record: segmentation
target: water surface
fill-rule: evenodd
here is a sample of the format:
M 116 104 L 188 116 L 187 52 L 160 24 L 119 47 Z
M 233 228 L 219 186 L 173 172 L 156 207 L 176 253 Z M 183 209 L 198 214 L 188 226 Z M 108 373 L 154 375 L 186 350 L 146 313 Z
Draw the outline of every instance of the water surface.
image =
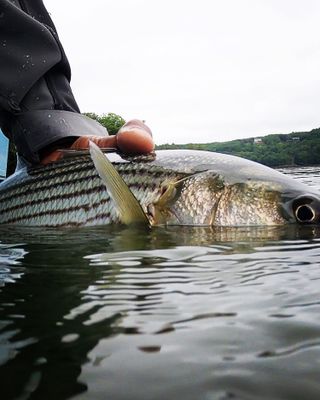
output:
M 320 393 L 320 297 L 319 293 L 320 265 L 319 261 L 320 229 L 314 227 L 288 226 L 286 227 L 213 229 L 207 228 L 178 228 L 145 230 L 119 227 L 106 227 L 76 230 L 57 230 L 0 228 L 0 399 L 6 399 L 205 399 L 320 399 Z M 320 188 L 320 168 L 313 167 L 282 171 L 308 184 Z

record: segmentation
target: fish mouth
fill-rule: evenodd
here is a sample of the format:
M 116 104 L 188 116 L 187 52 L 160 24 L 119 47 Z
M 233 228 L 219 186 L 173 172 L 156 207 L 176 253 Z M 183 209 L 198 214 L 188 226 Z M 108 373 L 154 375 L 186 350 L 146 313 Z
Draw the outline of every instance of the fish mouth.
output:
M 301 196 L 292 201 L 292 206 L 293 214 L 297 222 L 303 224 L 315 224 L 320 222 L 320 200 L 312 196 Z

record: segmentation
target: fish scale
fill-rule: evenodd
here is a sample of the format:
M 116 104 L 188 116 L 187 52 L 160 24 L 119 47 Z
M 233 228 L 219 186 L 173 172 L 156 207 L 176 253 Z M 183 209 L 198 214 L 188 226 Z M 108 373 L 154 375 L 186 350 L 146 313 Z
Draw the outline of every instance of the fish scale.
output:
M 4 185 L 3 190 L 0 186 L 0 224 L 34 225 L 41 226 L 70 226 L 104 224 L 115 223 L 119 222 L 119 218 L 106 189 L 97 173 L 89 156 L 81 156 L 52 164 L 47 167 L 35 168 L 22 176 L 18 175 L 11 185 Z M 147 169 L 143 163 L 137 164 L 127 162 L 114 165 L 137 198 L 145 208 L 149 202 L 155 201 L 161 195 L 161 183 L 164 176 L 163 171 L 159 171 L 159 166 Z M 165 177 L 169 178 L 173 174 L 169 172 Z

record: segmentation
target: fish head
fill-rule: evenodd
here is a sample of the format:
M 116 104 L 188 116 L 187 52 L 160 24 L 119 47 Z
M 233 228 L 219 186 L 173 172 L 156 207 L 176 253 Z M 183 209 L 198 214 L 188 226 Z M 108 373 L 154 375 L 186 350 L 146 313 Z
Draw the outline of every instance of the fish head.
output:
M 311 192 L 297 192 L 293 193 L 288 193 L 292 195 L 283 194 L 283 198 L 282 207 L 283 214 L 288 221 L 292 222 L 296 222 L 300 224 L 320 224 L 320 197 L 317 193 Z
M 309 188 L 292 180 L 281 177 L 277 179 L 258 178 L 249 176 L 241 179 L 230 179 L 214 171 L 207 171 L 195 173 L 176 180 L 167 181 L 163 183 L 160 198 L 148 208 L 152 225 L 181 225 L 204 226 L 242 226 L 283 225 L 288 223 L 315 224 L 320 223 L 320 197 L 318 193 L 308 190 Z

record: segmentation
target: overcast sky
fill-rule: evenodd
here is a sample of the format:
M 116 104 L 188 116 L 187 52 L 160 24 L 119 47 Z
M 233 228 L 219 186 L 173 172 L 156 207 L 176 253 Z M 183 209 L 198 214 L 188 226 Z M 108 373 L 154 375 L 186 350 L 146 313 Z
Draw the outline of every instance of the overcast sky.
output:
M 81 110 L 99 113 L 116 112 L 126 119 L 135 118 L 145 119 L 153 131 L 156 143 L 176 143 L 222 141 L 247 137 L 312 129 L 320 126 L 320 1 L 314 0 L 94 0 L 87 1 L 71 0 L 64 1 L 44 0 L 57 28 L 72 68 L 72 86 Z

